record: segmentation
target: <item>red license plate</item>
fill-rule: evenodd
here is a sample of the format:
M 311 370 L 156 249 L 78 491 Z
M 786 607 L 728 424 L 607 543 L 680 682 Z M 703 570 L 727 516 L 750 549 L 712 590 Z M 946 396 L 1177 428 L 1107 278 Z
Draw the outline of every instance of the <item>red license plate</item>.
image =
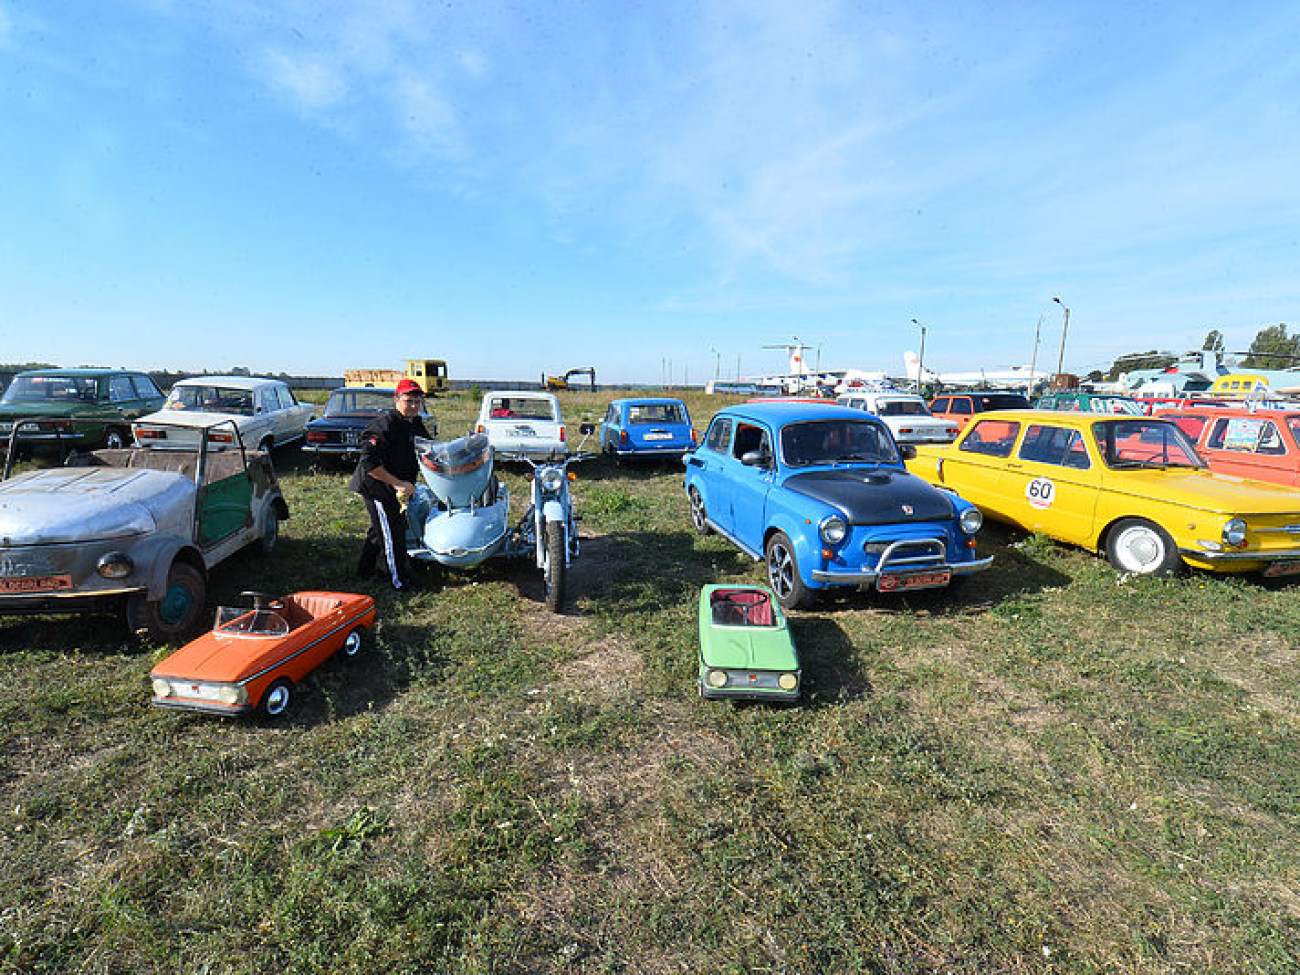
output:
M 879 591 L 886 592 L 910 589 L 933 588 L 948 585 L 951 579 L 951 573 L 947 570 L 930 572 L 896 573 L 881 575 L 878 580 L 877 587 Z
M 1273 577 L 1286 576 L 1300 573 L 1300 561 L 1295 561 L 1291 562 L 1280 562 L 1272 564 L 1265 570 L 1264 575 L 1267 577 Z
M 0 593 L 32 593 L 67 590 L 72 589 L 72 581 L 70 575 L 53 575 L 49 576 L 18 577 L 14 578 L 0 578 Z

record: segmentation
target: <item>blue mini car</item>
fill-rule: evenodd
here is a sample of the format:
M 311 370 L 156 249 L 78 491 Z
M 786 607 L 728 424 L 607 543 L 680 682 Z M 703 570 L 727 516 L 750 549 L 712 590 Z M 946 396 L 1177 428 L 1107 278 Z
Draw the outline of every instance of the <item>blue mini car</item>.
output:
M 915 455 L 912 446 L 898 447 L 883 422 L 863 412 L 836 405 L 777 401 L 755 402 L 724 409 L 714 417 L 699 448 L 685 457 L 685 484 L 695 528 L 700 534 L 720 533 L 753 558 L 766 561 L 769 585 L 786 609 L 808 605 L 817 591 L 833 586 L 871 587 L 883 593 L 945 587 L 957 578 L 988 568 L 993 559 L 977 557 L 974 537 L 984 521 L 978 509 L 954 493 L 935 488 L 905 470 L 903 458 Z
M 611 402 L 600 430 L 601 449 L 618 461 L 638 457 L 679 457 L 695 448 L 695 432 L 686 406 L 681 400 L 670 398 L 638 398 L 634 399 L 617 399 Z

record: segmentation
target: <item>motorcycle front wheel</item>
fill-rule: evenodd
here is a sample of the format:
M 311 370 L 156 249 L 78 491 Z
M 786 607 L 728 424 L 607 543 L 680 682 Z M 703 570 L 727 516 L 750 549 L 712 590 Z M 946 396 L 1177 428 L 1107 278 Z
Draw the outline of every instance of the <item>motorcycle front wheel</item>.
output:
M 565 597 L 567 571 L 564 532 L 564 525 L 559 522 L 547 522 L 545 526 L 545 554 L 544 575 L 546 604 L 548 609 L 556 613 L 562 612 Z

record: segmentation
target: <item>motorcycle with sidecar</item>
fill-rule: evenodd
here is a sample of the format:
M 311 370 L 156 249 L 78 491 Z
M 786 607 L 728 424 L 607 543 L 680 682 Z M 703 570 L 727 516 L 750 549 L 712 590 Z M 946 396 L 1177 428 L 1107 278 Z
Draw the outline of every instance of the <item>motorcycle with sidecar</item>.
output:
M 576 453 L 544 459 L 521 458 L 532 467 L 529 508 L 515 524 L 510 523 L 510 492 L 494 470 L 494 451 L 485 434 L 474 433 L 446 442 L 417 438 L 415 444 L 422 482 L 406 505 L 409 556 L 453 568 L 468 568 L 494 557 L 532 556 L 543 575 L 547 608 L 557 613 L 563 611 L 569 562 L 579 553 L 578 531 L 569 484 L 569 465 L 591 456 L 580 451 L 595 425 L 581 424 L 583 438 Z

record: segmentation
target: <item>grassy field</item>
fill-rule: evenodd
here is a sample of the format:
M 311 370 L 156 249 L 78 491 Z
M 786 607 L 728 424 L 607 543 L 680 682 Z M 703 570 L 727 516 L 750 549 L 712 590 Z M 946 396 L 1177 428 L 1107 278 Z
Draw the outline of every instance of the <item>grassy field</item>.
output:
M 1293 973 L 1300 970 L 1300 707 L 1295 677 L 1300 615 L 1295 587 L 1199 574 L 1166 580 L 1119 578 L 1100 557 L 990 526 L 980 546 L 997 561 L 958 594 L 844 595 L 793 617 L 806 675 L 807 701 L 787 709 L 702 702 L 695 693 L 695 597 L 704 582 L 762 579 L 761 569 L 722 540 L 692 534 L 678 466 L 624 470 L 597 459 L 575 466 L 584 534 L 567 616 L 546 613 L 538 571 L 524 562 L 498 562 L 448 577 L 445 588 L 402 598 L 376 588 L 381 620 L 362 657 L 318 670 L 281 726 L 151 710 L 146 673 L 166 650 L 134 641 L 113 618 L 0 618 L 0 970 L 28 972 L 444 972 Z M 243 553 L 213 570 L 209 604 L 231 600 L 243 589 L 359 588 L 350 575 L 367 519 L 341 468 L 318 470 L 293 450 L 276 458 L 292 513 L 274 556 Z M 469 393 L 434 403 L 444 436 L 464 431 L 476 407 Z M 566 416 L 601 415 L 609 394 L 565 394 Z M 717 401 L 687 397 L 702 428 Z M 524 481 L 509 472 L 517 505 Z

